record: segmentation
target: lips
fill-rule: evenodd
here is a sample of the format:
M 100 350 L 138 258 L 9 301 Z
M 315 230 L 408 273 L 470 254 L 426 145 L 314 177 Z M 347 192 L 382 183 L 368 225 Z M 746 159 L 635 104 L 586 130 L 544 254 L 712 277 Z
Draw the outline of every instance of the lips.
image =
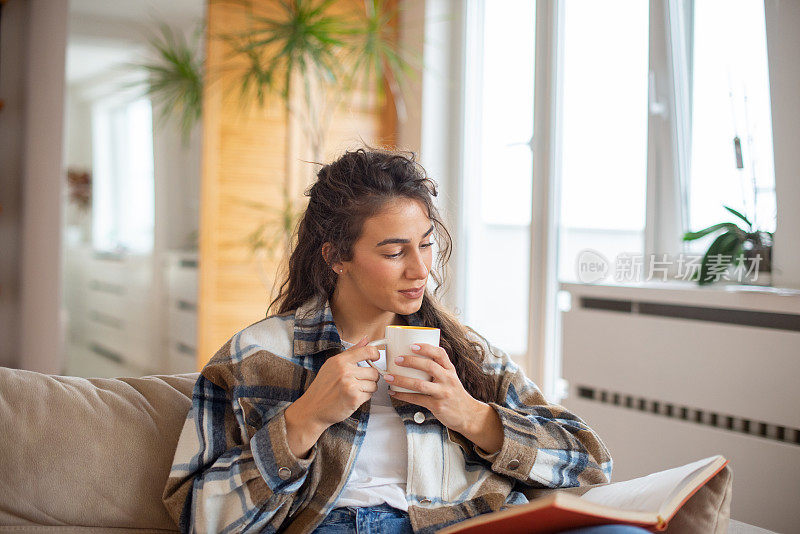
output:
M 405 290 L 398 291 L 405 296 L 409 298 L 414 299 L 421 297 L 423 295 L 425 286 L 418 287 L 420 288 Z

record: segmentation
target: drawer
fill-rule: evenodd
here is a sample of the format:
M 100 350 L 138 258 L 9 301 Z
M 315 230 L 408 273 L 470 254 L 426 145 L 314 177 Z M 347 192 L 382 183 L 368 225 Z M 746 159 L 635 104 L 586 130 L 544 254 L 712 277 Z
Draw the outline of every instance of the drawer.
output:
M 197 269 L 171 266 L 168 271 L 168 286 L 169 298 L 171 302 L 183 301 L 195 305 L 197 301 L 198 276 Z
M 193 311 L 187 311 L 171 309 L 169 313 L 169 330 L 168 337 L 173 340 L 193 348 L 196 344 L 197 328 L 196 329 L 197 317 Z

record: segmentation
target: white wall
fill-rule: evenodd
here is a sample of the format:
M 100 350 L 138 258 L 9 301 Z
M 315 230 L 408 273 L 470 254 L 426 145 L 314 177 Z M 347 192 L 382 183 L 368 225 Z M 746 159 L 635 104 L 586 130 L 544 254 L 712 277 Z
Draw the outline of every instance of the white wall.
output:
M 202 155 L 202 124 L 197 123 L 188 141 L 184 141 L 175 123 L 163 123 L 157 119 L 159 112 L 158 108 L 154 108 L 153 112 L 156 122 L 153 133 L 154 139 L 154 169 L 156 213 L 155 229 L 156 233 L 155 252 L 160 253 L 170 250 L 185 250 L 193 248 L 196 242 L 199 219 L 200 182 Z
M 18 365 L 23 368 L 48 373 L 59 373 L 62 369 L 62 324 L 60 318 L 61 279 L 60 272 L 62 197 L 64 180 L 62 161 L 64 102 L 64 77 L 68 6 L 67 0 L 31 0 L 28 7 L 29 11 L 27 42 L 27 65 L 24 149 L 24 179 L 22 187 L 22 222 L 20 334 Z
M 800 151 L 798 145 L 800 138 L 800 53 L 800 2 L 793 0 L 765 0 L 765 8 L 772 112 L 775 181 L 777 204 L 777 229 L 775 235 L 774 260 L 772 279 L 775 286 L 800 288 L 800 241 L 796 232 L 800 229 Z
M 91 123 L 91 112 L 90 103 L 78 97 L 75 92 L 68 88 L 66 96 L 66 110 L 65 123 L 66 133 L 64 143 L 65 160 L 67 167 L 74 166 L 88 169 L 92 168 Z

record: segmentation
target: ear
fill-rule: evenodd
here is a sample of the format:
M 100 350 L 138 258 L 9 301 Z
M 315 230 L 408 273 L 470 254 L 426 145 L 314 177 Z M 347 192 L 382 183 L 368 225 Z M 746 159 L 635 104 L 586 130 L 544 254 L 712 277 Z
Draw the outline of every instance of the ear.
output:
M 321 253 L 325 262 L 329 265 L 334 272 L 341 275 L 343 268 L 341 262 L 331 264 L 331 259 L 333 250 L 333 246 L 329 242 L 325 242 L 322 246 Z

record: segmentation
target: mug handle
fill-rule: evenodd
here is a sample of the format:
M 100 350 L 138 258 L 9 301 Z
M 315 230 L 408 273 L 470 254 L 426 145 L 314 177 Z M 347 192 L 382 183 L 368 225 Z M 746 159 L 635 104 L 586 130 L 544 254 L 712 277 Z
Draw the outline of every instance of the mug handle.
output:
M 378 346 L 385 345 L 389 342 L 387 338 L 383 338 L 369 343 L 365 346 Z M 377 368 L 370 360 L 365 360 L 367 364 L 378 372 L 380 376 L 383 376 L 386 372 L 382 370 Z

